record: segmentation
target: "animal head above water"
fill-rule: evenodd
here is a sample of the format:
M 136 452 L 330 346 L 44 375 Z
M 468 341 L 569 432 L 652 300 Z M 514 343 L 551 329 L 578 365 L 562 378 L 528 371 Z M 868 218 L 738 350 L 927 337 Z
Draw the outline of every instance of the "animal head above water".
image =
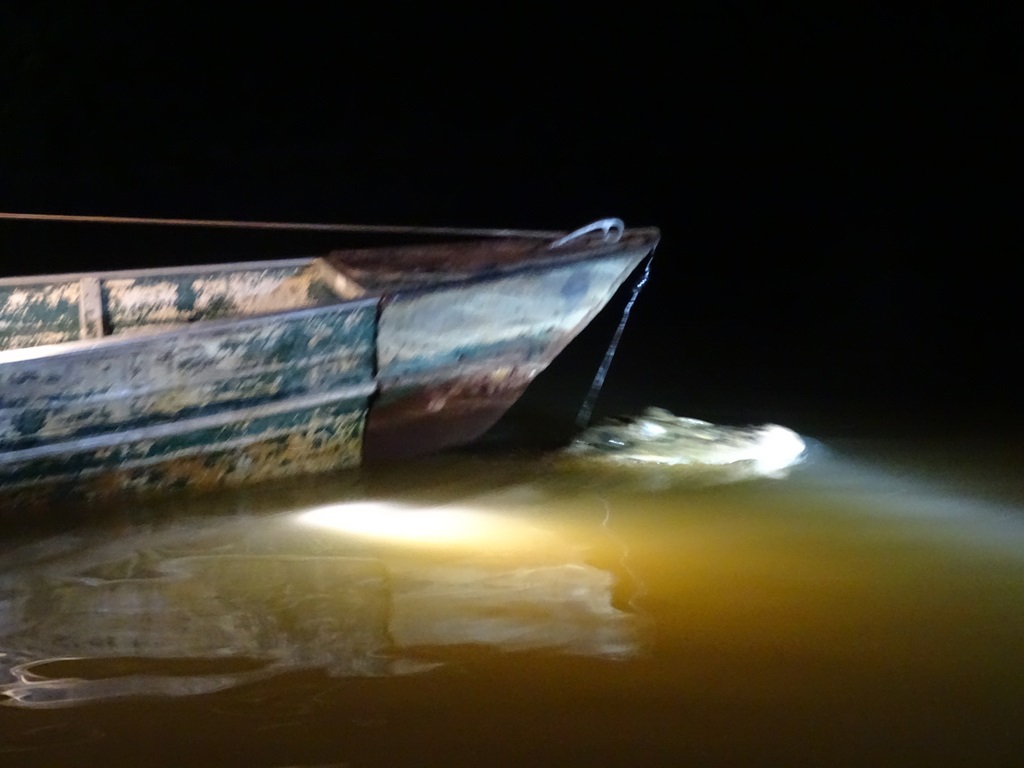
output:
M 636 418 L 609 420 L 589 428 L 578 435 L 566 451 L 572 456 L 592 458 L 617 464 L 651 464 L 667 466 L 717 467 L 738 469 L 743 468 L 745 476 L 777 476 L 804 458 L 806 445 L 800 436 L 788 428 L 773 424 L 751 427 L 722 426 L 696 419 L 676 416 L 664 409 L 651 407 Z

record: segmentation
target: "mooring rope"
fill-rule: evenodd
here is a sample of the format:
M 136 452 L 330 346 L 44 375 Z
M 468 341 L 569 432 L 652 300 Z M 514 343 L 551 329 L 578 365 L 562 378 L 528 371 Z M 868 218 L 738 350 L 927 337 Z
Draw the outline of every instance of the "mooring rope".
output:
M 624 308 L 622 316 L 601 364 L 598 369 L 589 391 L 576 417 L 577 426 L 584 428 L 589 425 L 593 410 L 616 352 L 617 348 L 633 307 L 642 289 L 649 279 L 653 257 L 653 251 L 646 261 L 643 272 L 634 285 L 631 296 Z
M 370 225 L 335 223 L 230 220 L 84 215 L 50 214 L 14 212 L 0 212 L 0 220 L 116 224 L 272 230 L 296 230 L 361 233 L 435 235 L 553 239 L 565 236 L 565 231 L 420 226 L 410 225 Z

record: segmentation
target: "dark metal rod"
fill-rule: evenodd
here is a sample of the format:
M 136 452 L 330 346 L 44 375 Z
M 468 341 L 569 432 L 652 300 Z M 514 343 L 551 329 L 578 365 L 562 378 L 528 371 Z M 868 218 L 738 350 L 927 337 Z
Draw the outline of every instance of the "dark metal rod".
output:
M 589 391 L 577 415 L 576 422 L 581 429 L 589 425 L 593 410 L 616 352 L 617 348 L 633 307 L 642 289 L 649 279 L 653 257 L 653 252 L 647 259 L 643 272 L 633 287 L 632 295 L 625 306 L 618 326 L 592 383 Z
M 0 220 L 146 225 L 274 230 L 297 230 L 335 232 L 441 235 L 458 235 L 488 237 L 514 237 L 552 239 L 565 235 L 563 231 L 475 228 L 411 226 L 395 225 L 369 225 L 302 222 L 284 222 L 141 217 L 51 214 L 12 212 L 0 212 Z

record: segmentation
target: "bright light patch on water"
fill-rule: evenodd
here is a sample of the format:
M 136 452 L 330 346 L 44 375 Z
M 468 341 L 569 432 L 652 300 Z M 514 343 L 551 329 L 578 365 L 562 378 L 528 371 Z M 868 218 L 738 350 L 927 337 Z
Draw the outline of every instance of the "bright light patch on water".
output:
M 504 549 L 529 546 L 544 536 L 544 532 L 523 522 L 485 511 L 443 506 L 435 507 L 421 507 L 381 501 L 367 501 L 331 504 L 298 513 L 296 519 L 300 524 L 324 528 L 340 533 L 394 543 L 431 546 L 467 546 Z

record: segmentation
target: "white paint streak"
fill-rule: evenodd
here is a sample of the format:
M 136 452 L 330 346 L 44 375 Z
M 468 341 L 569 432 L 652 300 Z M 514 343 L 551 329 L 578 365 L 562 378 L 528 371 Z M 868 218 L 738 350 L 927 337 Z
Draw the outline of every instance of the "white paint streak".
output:
M 136 322 L 148 324 L 163 322 L 172 322 L 179 319 L 181 314 L 176 307 L 178 296 L 178 287 L 176 283 L 168 281 L 141 284 L 132 279 L 106 280 L 103 286 L 106 290 L 111 314 L 130 318 Z
M 62 303 L 76 304 L 80 297 L 80 288 L 78 283 L 33 286 L 23 289 L 15 289 L 9 294 L 0 312 L 7 314 L 12 314 L 27 310 L 34 305 L 45 305 L 49 308 L 56 308 Z

